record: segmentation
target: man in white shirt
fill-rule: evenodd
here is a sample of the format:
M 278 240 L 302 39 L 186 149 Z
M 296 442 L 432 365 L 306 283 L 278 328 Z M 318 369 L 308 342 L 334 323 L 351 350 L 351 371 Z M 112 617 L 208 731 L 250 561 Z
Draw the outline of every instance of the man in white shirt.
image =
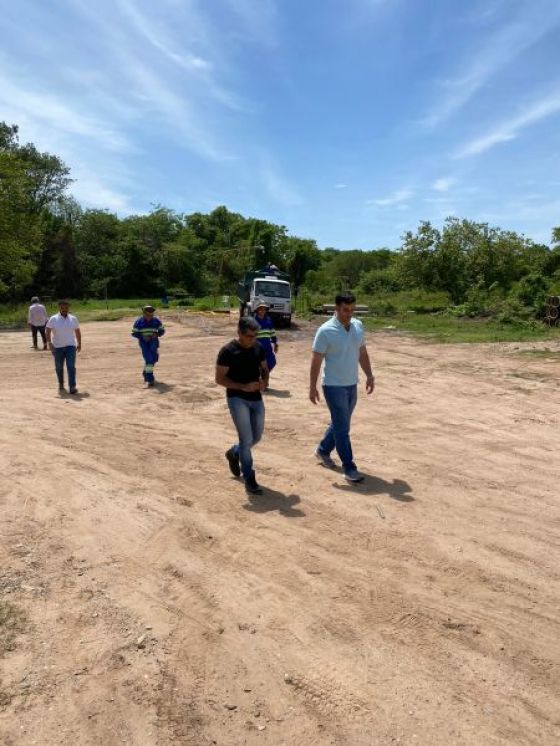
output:
M 33 348 L 38 350 L 38 333 L 40 333 L 43 343 L 43 349 L 47 351 L 47 343 L 45 330 L 45 326 L 48 320 L 48 315 L 45 306 L 41 304 L 38 297 L 34 296 L 31 300 L 31 304 L 28 310 L 28 324 L 31 328 L 32 336 Z
M 64 364 L 65 360 L 68 373 L 69 389 L 71 394 L 77 394 L 78 390 L 76 386 L 76 371 L 75 367 L 76 353 L 81 351 L 81 332 L 77 318 L 69 313 L 69 303 L 65 299 L 58 302 L 59 313 L 51 316 L 46 325 L 47 342 L 53 354 L 55 365 L 55 369 L 59 385 L 59 392 L 64 391 Z

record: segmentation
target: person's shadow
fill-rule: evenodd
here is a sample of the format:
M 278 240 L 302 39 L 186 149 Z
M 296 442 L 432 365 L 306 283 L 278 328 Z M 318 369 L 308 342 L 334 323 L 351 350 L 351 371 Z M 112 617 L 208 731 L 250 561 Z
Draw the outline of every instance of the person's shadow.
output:
M 405 480 L 395 479 L 391 482 L 385 480 L 380 477 L 365 474 L 364 482 L 350 484 L 350 483 L 341 484 L 333 483 L 333 487 L 339 490 L 353 492 L 359 492 L 363 494 L 386 494 L 393 499 L 402 502 L 411 502 L 417 500 L 411 493 L 412 488 Z
M 163 383 L 165 382 L 156 381 L 152 389 L 158 392 L 156 393 L 163 394 L 168 393 L 174 389 L 175 385 L 171 384 Z
M 290 398 L 291 394 L 289 390 L 277 390 L 269 388 L 264 392 L 266 396 L 270 396 L 278 398 Z
M 296 518 L 306 516 L 303 510 L 293 507 L 301 502 L 301 498 L 296 494 L 287 495 L 278 491 L 263 487 L 263 495 L 248 495 L 248 503 L 242 507 L 249 511 L 259 513 L 264 513 L 272 511 L 278 511 L 282 516 Z
M 59 397 L 71 401 L 80 401 L 89 398 L 90 396 L 89 392 L 79 392 L 72 395 L 67 390 L 59 392 Z

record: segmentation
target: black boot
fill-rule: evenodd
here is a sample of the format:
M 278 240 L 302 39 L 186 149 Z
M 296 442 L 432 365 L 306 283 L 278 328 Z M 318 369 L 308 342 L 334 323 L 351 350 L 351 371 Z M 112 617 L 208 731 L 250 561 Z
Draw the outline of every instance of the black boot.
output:
M 225 452 L 225 456 L 228 462 L 231 473 L 236 477 L 240 477 L 241 471 L 239 461 L 239 457 L 232 447 L 229 450 Z
M 256 481 L 254 470 L 249 477 L 245 478 L 245 488 L 247 493 L 255 495 L 262 495 L 263 491 Z

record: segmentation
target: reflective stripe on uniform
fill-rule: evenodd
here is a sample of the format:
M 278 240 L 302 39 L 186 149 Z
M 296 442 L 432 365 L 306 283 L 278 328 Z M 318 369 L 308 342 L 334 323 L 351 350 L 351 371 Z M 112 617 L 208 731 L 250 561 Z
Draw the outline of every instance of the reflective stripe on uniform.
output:
M 147 335 L 156 334 L 160 331 L 166 331 L 163 324 L 158 327 L 144 327 L 140 328 L 133 326 L 131 332 L 133 334 L 137 333 L 138 334 L 145 334 Z

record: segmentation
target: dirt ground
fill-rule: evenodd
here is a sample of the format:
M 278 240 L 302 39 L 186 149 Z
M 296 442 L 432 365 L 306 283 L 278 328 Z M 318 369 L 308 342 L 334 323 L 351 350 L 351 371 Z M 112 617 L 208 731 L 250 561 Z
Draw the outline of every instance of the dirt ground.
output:
M 84 349 L 78 361 L 79 398 L 58 395 L 51 354 L 31 350 L 27 332 L 2 332 L 0 460 L 0 669 L 0 742 L 3 746 L 52 745 L 254 745 L 557 745 L 560 741 L 560 571 L 559 344 L 543 357 L 525 354 L 540 345 L 433 345 L 388 331 L 367 336 L 377 375 L 377 393 L 367 399 L 362 389 L 353 422 L 353 444 L 358 465 L 368 477 L 357 487 L 316 463 L 312 452 L 328 419 L 326 407 L 306 400 L 309 351 L 314 325 L 282 333 L 279 360 L 266 401 L 266 437 L 255 451 L 257 474 L 266 494 L 249 498 L 227 469 L 224 452 L 234 438 L 222 391 L 212 382 L 217 349 L 234 335 L 234 320 L 219 316 L 169 316 L 154 390 L 142 388 L 140 351 L 129 336 L 130 320 L 83 325 Z

